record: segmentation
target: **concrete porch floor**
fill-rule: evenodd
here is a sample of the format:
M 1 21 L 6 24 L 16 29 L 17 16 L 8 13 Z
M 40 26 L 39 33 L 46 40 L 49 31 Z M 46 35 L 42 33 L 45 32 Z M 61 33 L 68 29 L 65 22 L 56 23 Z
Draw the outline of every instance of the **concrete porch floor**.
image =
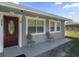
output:
M 57 47 L 70 41 L 72 41 L 70 39 L 66 38 L 62 39 L 57 39 L 50 42 L 45 41 L 47 42 L 42 42 L 38 44 L 33 45 L 35 46 L 29 47 L 25 46 L 25 47 L 20 48 L 17 46 L 6 48 L 4 49 L 3 56 L 6 57 L 12 57 L 17 56 L 23 54 L 24 54 L 28 57 L 31 57 L 36 56 L 48 51 L 49 50 L 53 49 Z

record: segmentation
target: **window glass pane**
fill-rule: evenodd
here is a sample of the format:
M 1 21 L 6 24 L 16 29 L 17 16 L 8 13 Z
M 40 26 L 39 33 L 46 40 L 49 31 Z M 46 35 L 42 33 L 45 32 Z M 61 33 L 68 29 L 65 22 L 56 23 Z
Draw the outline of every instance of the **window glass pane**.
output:
M 35 33 L 36 31 L 36 20 L 33 20 L 29 19 L 28 22 L 28 32 Z
M 37 32 L 43 32 L 44 29 L 43 25 L 44 27 L 44 21 L 38 20 L 37 21 Z
M 61 26 L 60 22 L 57 22 L 57 31 L 60 31 L 60 26 Z
M 69 27 L 66 27 L 66 30 L 69 30 Z
M 50 31 L 54 31 L 55 27 L 54 28 L 55 24 L 54 22 L 50 22 Z

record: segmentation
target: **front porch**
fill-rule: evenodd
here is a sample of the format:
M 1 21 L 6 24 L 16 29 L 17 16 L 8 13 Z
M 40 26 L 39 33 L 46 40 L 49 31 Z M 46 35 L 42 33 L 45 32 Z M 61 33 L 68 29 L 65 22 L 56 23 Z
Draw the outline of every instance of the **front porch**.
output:
M 32 47 L 27 47 L 27 46 L 20 48 L 17 46 L 6 48 L 4 49 L 3 56 L 8 57 L 18 56 L 19 55 L 24 54 L 28 57 L 38 56 L 39 55 L 50 50 L 55 48 L 68 42 L 71 41 L 70 39 L 66 38 L 62 39 L 57 39 L 51 42 L 50 43 L 46 41 L 44 42 L 42 42 L 38 44 L 36 44 Z

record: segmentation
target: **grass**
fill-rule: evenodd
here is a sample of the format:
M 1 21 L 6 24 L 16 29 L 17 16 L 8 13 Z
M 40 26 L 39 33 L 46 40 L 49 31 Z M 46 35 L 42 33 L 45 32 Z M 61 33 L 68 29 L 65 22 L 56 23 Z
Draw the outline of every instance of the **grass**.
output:
M 72 39 L 74 45 L 73 46 L 71 50 L 72 55 L 74 55 L 78 57 L 79 55 L 79 38 L 70 37 L 66 37 Z

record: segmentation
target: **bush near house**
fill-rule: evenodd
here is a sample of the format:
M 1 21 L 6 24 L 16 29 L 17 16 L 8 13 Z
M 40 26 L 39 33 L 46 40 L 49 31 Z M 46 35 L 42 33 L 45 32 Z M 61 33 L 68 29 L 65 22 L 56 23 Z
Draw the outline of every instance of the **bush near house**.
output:
M 75 56 L 79 57 L 79 38 L 69 37 L 65 37 L 68 38 L 72 39 L 73 43 L 73 48 L 72 46 L 71 52 L 72 56 L 73 56 L 77 57 Z

